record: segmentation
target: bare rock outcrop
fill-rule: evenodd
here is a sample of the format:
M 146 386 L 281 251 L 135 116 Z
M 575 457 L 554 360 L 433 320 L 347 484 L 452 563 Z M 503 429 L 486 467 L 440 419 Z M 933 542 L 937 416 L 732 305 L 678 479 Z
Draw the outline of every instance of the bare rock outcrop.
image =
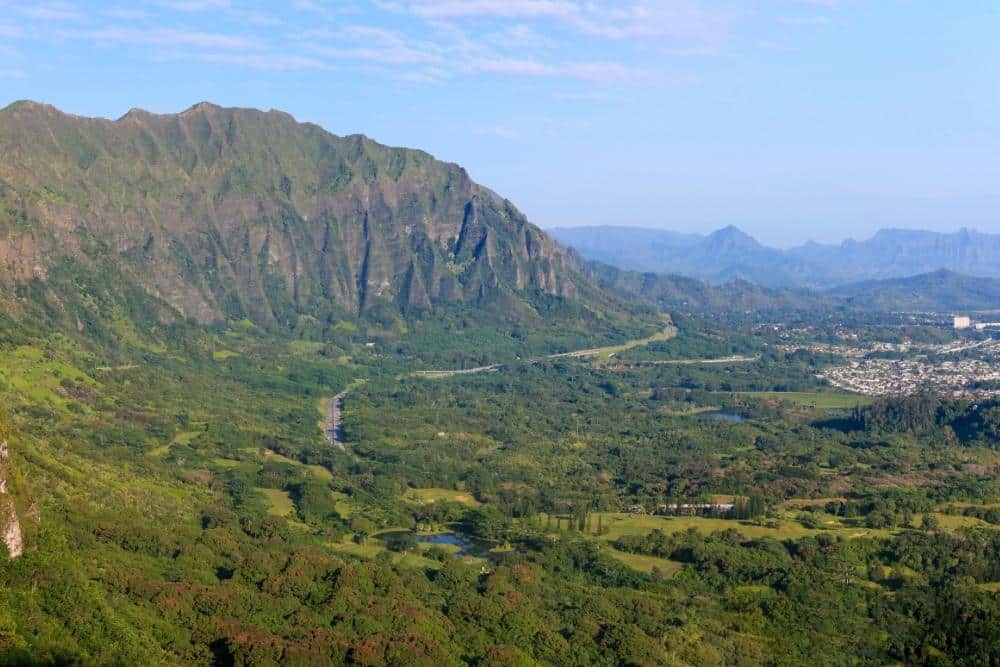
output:
M 0 436 L 0 484 L 0 537 L 6 545 L 7 553 L 11 559 L 19 557 L 23 552 L 23 539 L 20 524 L 14 503 L 8 492 L 7 476 L 6 469 L 9 457 L 8 443 L 6 437 Z

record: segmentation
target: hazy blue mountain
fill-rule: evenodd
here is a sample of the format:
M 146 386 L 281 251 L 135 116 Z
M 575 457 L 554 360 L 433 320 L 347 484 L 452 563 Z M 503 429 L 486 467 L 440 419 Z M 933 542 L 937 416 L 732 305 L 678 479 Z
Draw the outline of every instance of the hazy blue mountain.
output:
M 968 275 L 991 277 L 1000 277 L 1000 235 L 981 233 L 964 228 L 954 233 L 941 233 L 919 230 L 883 229 L 866 241 L 847 240 L 838 245 L 809 244 L 789 250 L 787 254 L 810 266 L 822 267 L 833 275 L 838 282 L 884 278 L 893 278 L 932 272 L 943 269 Z
M 933 272 L 942 269 L 971 276 L 1000 277 L 1000 235 L 991 235 L 964 229 L 952 234 L 894 229 L 881 230 L 869 240 L 848 240 L 834 246 L 811 242 L 786 251 L 765 246 L 735 227 L 730 226 L 706 236 L 683 234 L 669 231 L 618 227 L 580 228 L 552 231 L 552 236 L 559 242 L 579 250 L 585 257 L 630 270 L 695 277 L 713 284 L 721 284 L 736 280 L 745 280 L 769 287 L 811 287 L 821 289 L 863 281 L 906 277 Z
M 705 237 L 695 234 L 685 234 L 671 231 L 639 228 L 626 228 L 610 226 L 559 228 L 547 230 L 550 236 L 562 245 L 574 248 L 586 257 L 619 267 L 633 270 L 655 272 L 661 269 L 664 256 L 699 243 Z

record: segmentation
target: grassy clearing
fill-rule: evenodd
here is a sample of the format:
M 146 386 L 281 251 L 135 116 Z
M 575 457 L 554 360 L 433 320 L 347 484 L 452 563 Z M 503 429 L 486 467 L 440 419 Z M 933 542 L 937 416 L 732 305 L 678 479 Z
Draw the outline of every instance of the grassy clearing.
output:
M 977 586 L 983 590 L 990 592 L 1000 593 L 1000 582 L 991 582 L 987 583 L 981 583 Z
M 824 533 L 852 538 L 861 537 L 886 536 L 888 531 L 846 526 L 835 522 L 827 529 L 807 529 L 790 517 L 783 518 L 778 526 L 773 528 L 755 525 L 742 521 L 694 516 L 681 516 L 673 517 L 608 513 L 601 513 L 602 523 L 608 532 L 604 535 L 594 538 L 612 542 L 625 535 L 645 535 L 654 530 L 659 529 L 666 533 L 680 532 L 693 528 L 704 533 L 710 533 L 721 530 L 734 529 L 749 538 L 769 537 L 780 540 L 792 539 Z
M 212 460 L 213 464 L 219 467 L 224 468 L 230 469 L 237 468 L 241 466 L 246 465 L 246 462 L 230 459 L 216 458 Z
M 644 339 L 633 340 L 617 345 L 589 349 L 553 355 L 547 358 L 591 358 L 599 363 L 608 361 L 613 357 L 622 352 L 654 343 L 668 340 L 676 336 L 677 330 L 668 318 L 664 318 L 664 329 Z
M 441 501 L 462 503 L 471 506 L 479 506 L 480 504 L 472 495 L 467 492 L 440 488 L 428 488 L 424 489 L 409 489 L 403 496 L 406 501 L 418 504 L 428 504 Z
M 639 554 L 633 554 L 620 551 L 616 549 L 609 549 L 608 553 L 616 559 L 635 570 L 650 574 L 656 569 L 666 576 L 671 576 L 682 569 L 683 564 L 663 558 Z
M 289 348 L 293 354 L 307 356 L 314 355 L 324 348 L 324 343 L 317 341 L 295 340 L 289 342 Z
M 371 538 L 364 544 L 357 544 L 349 539 L 338 543 L 331 543 L 327 545 L 336 552 L 370 560 L 387 550 L 378 539 Z M 421 544 L 416 551 L 392 554 L 392 561 L 395 565 L 409 569 L 429 569 L 436 570 L 443 566 L 441 562 L 428 558 L 423 555 L 432 545 Z
M 169 451 L 170 447 L 175 444 L 183 446 L 188 445 L 205 431 L 191 431 L 178 433 L 170 443 L 155 448 L 146 452 L 146 456 L 158 458 L 165 456 Z
M 696 416 L 705 413 L 720 411 L 720 406 L 696 406 L 687 409 L 679 410 L 674 410 L 666 408 L 662 408 L 657 411 L 660 414 L 673 417 Z
M 745 396 L 767 401 L 780 402 L 788 402 L 800 407 L 818 409 L 849 409 L 861 405 L 869 405 L 873 399 L 865 395 L 836 392 L 735 392 L 736 395 Z
M 271 450 L 265 449 L 262 455 L 265 460 L 272 460 L 309 470 L 313 475 L 320 479 L 328 481 L 334 479 L 332 474 L 325 466 L 305 464 L 297 460 L 286 457 Z
M 62 409 L 73 403 L 85 412 L 90 411 L 86 404 L 68 397 L 69 393 L 60 385 L 65 381 L 89 391 L 98 386 L 94 380 L 82 371 L 61 359 L 62 355 L 55 351 L 29 346 L 21 346 L 11 351 L 0 353 L 0 389 L 9 390 L 23 399 L 34 404 L 47 405 Z
M 213 359 L 216 361 L 224 361 L 231 358 L 241 356 L 241 354 L 237 352 L 225 349 L 221 349 L 213 351 Z
M 828 497 L 824 498 L 817 498 L 813 499 L 801 498 L 793 498 L 782 501 L 781 506 L 787 508 L 818 507 L 822 507 L 829 503 L 840 503 L 847 502 L 847 499 L 843 497 Z
M 332 491 L 331 494 L 335 504 L 335 508 L 337 512 L 341 517 L 348 518 L 354 514 L 359 508 L 353 501 L 350 496 L 342 492 Z
M 969 516 L 943 514 L 941 513 L 932 513 L 932 516 L 937 519 L 937 523 L 942 529 L 950 531 L 956 531 L 963 528 L 986 527 L 992 527 L 992 525 L 978 518 Z M 915 515 L 913 521 L 912 525 L 916 526 L 920 526 L 922 521 L 923 515 Z
M 944 510 L 950 506 L 961 509 L 972 508 L 978 508 L 987 509 L 1000 508 L 1000 503 L 991 503 L 981 504 L 966 502 L 948 502 L 940 505 L 938 509 Z
M 269 505 L 268 514 L 275 516 L 281 516 L 286 517 L 294 511 L 294 504 L 288 492 L 276 489 L 262 488 L 255 489 L 262 494 Z

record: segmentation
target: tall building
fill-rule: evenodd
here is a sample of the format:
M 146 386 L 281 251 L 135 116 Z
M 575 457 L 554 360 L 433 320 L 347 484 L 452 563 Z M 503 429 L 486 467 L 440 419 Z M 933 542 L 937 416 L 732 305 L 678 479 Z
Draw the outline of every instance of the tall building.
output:
M 970 327 L 972 323 L 970 317 L 966 316 L 955 316 L 953 321 L 955 329 L 966 329 Z

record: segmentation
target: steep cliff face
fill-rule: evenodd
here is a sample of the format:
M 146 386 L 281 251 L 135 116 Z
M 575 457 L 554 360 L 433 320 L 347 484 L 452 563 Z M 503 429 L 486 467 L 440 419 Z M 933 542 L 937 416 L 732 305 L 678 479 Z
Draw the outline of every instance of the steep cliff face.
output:
M 8 557 L 12 559 L 20 556 L 23 551 L 23 542 L 21 528 L 14 503 L 8 492 L 7 471 L 9 456 L 8 442 L 5 434 L 0 433 L 0 536 L 6 547 Z
M 488 298 L 491 294 L 540 293 L 563 297 L 577 296 L 582 279 L 560 249 L 509 202 L 473 182 L 461 167 L 440 162 L 420 151 L 384 147 L 361 136 L 338 137 L 282 113 L 198 105 L 178 115 L 156 115 L 136 110 L 115 121 L 70 116 L 43 105 L 22 101 L 0 111 L 0 280 L 9 285 L 45 278 L 64 261 L 99 269 L 109 259 L 124 276 L 186 317 L 206 322 L 222 317 L 248 317 L 263 324 L 290 323 L 304 313 L 319 318 L 358 314 L 381 304 L 403 309 Z

